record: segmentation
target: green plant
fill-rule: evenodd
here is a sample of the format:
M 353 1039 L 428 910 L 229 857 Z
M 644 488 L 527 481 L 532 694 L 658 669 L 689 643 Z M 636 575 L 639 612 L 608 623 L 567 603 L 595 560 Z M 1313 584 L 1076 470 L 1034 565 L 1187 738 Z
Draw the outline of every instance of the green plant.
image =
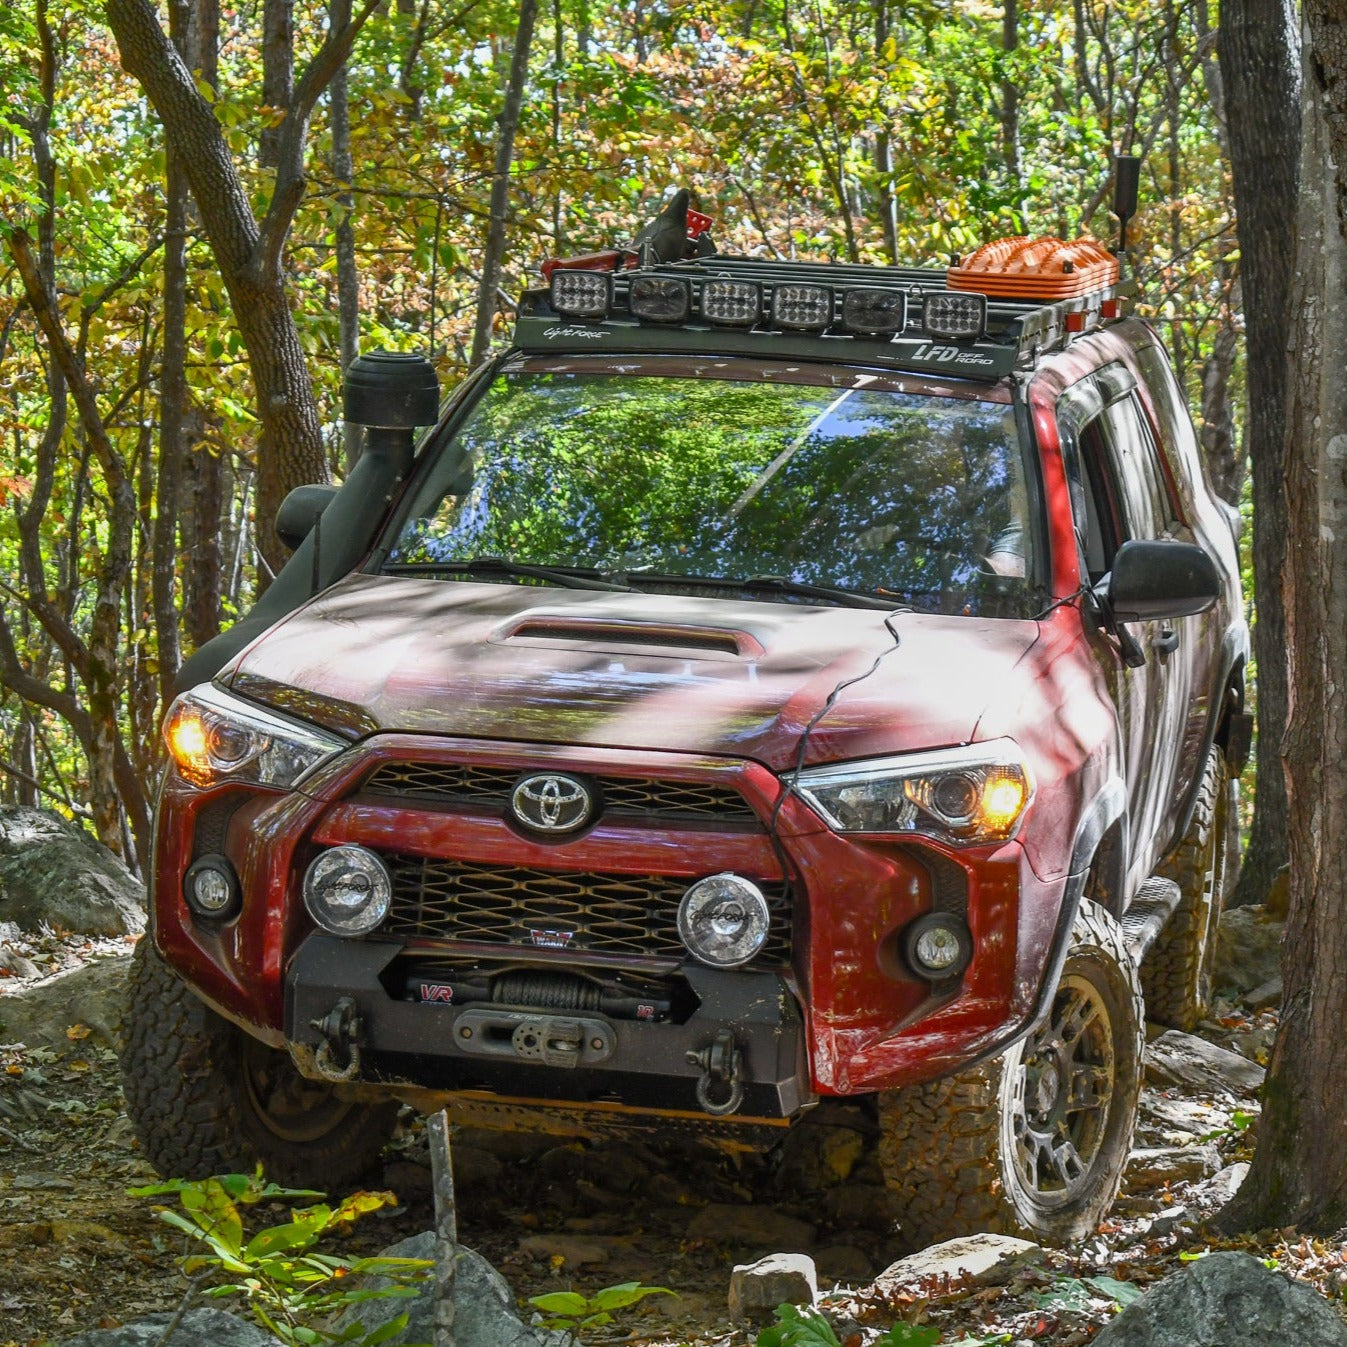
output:
M 315 1251 L 323 1236 L 339 1231 L 361 1216 L 397 1202 L 389 1192 L 356 1192 L 334 1207 L 326 1204 L 290 1208 L 290 1220 L 246 1236 L 240 1207 L 297 1198 L 321 1198 L 323 1193 L 285 1188 L 263 1180 L 260 1169 L 255 1175 L 229 1174 L 201 1180 L 177 1180 L 128 1190 L 133 1197 L 177 1196 L 181 1210 L 159 1207 L 159 1218 L 209 1249 L 183 1258 L 184 1271 L 200 1279 L 221 1272 L 232 1280 L 207 1287 L 201 1294 L 213 1297 L 241 1295 L 255 1321 L 290 1347 L 312 1347 L 319 1343 L 339 1342 L 358 1347 L 375 1347 L 405 1329 L 408 1316 L 403 1314 L 368 1334 L 357 1324 L 338 1334 L 316 1326 L 313 1321 L 355 1303 L 378 1298 L 412 1296 L 432 1265 L 425 1260 L 378 1257 L 352 1259 Z M 393 1285 L 374 1290 L 347 1281 L 358 1274 L 377 1275 L 390 1279 Z
M 828 1319 L 819 1312 L 783 1303 L 774 1312 L 777 1323 L 761 1331 L 756 1340 L 756 1347 L 842 1347 Z M 928 1326 L 916 1326 L 899 1320 L 872 1347 L 934 1347 L 940 1336 L 939 1329 Z
M 1246 1132 L 1257 1118 L 1256 1114 L 1237 1109 L 1232 1112 L 1229 1126 L 1215 1129 L 1198 1137 L 1199 1143 L 1204 1143 L 1214 1140 Z
M 608 1287 L 587 1298 L 574 1291 L 549 1293 L 529 1298 L 528 1303 L 542 1312 L 544 1325 L 550 1329 L 561 1329 L 573 1332 L 605 1325 L 613 1321 L 613 1312 L 631 1307 L 648 1296 L 660 1294 L 676 1294 L 667 1288 L 645 1286 L 638 1282 L 627 1282 Z
M 1096 1275 L 1083 1278 L 1066 1277 L 1057 1279 L 1050 1289 L 1033 1297 L 1040 1307 L 1062 1309 L 1082 1310 L 1088 1307 L 1091 1299 L 1102 1297 L 1110 1299 L 1120 1308 L 1124 1308 L 1143 1293 L 1135 1284 L 1104 1275 Z

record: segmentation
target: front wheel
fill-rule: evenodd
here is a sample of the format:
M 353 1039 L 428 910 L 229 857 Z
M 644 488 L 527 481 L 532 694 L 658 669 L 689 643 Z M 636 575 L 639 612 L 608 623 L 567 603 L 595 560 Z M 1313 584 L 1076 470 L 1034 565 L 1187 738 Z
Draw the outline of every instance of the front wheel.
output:
M 125 1017 L 126 1041 L 120 1063 L 128 1115 L 150 1163 L 166 1178 L 196 1179 L 227 1172 L 249 1171 L 260 1161 L 267 1176 L 281 1183 L 330 1191 L 356 1182 L 372 1165 L 393 1130 L 398 1105 L 362 1103 L 340 1098 L 330 1087 L 301 1078 L 287 1055 L 254 1040 L 203 1004 L 172 971 L 147 937 L 140 940 L 132 960 Z
M 1062 976 L 1044 1023 L 1001 1057 L 958 1075 L 880 1096 L 880 1158 L 886 1182 L 902 1204 L 902 1230 L 916 1246 L 982 1231 L 1020 1234 L 1057 1244 L 1077 1240 L 1097 1228 L 1118 1191 L 1134 1132 L 1144 1043 L 1143 1005 L 1138 977 L 1117 923 L 1098 905 L 1082 899 Z

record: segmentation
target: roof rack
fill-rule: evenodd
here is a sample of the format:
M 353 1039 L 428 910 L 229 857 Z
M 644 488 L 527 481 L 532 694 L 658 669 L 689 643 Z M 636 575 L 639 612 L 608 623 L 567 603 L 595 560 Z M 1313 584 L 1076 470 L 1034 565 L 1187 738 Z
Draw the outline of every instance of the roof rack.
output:
M 719 255 L 638 267 L 631 253 L 612 252 L 548 264 L 549 289 L 528 289 L 521 298 L 514 342 L 526 353 L 600 351 L 718 354 L 857 362 L 896 369 L 993 382 L 1121 314 L 1121 300 L 1132 288 L 1114 281 L 1063 299 L 1004 297 L 1007 289 L 1039 287 L 1059 296 L 1068 287 L 1078 244 L 1062 244 L 1064 264 L 1013 279 L 992 275 L 986 295 L 970 289 L 967 270 L 767 260 Z M 887 312 L 887 327 L 877 331 L 874 313 Z M 1081 283 L 1094 283 L 1102 272 L 1094 267 Z M 857 322 L 857 310 L 871 317 Z

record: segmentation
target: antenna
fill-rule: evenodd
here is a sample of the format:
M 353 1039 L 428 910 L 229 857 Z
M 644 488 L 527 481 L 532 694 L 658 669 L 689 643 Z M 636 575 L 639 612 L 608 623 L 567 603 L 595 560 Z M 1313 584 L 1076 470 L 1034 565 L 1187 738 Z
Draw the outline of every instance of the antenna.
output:
M 1116 154 L 1114 162 L 1114 193 L 1113 212 L 1119 221 L 1120 233 L 1117 255 L 1125 257 L 1127 250 L 1127 226 L 1137 209 L 1141 159 L 1137 156 Z

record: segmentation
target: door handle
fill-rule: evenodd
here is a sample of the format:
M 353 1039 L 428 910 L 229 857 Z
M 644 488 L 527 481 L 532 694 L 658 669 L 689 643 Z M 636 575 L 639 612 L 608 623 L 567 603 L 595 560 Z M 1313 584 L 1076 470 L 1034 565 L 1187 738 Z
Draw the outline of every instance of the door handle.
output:
M 1179 634 L 1174 628 L 1164 627 L 1158 634 L 1153 642 L 1155 650 L 1162 655 L 1168 655 L 1178 648 L 1179 640 Z

